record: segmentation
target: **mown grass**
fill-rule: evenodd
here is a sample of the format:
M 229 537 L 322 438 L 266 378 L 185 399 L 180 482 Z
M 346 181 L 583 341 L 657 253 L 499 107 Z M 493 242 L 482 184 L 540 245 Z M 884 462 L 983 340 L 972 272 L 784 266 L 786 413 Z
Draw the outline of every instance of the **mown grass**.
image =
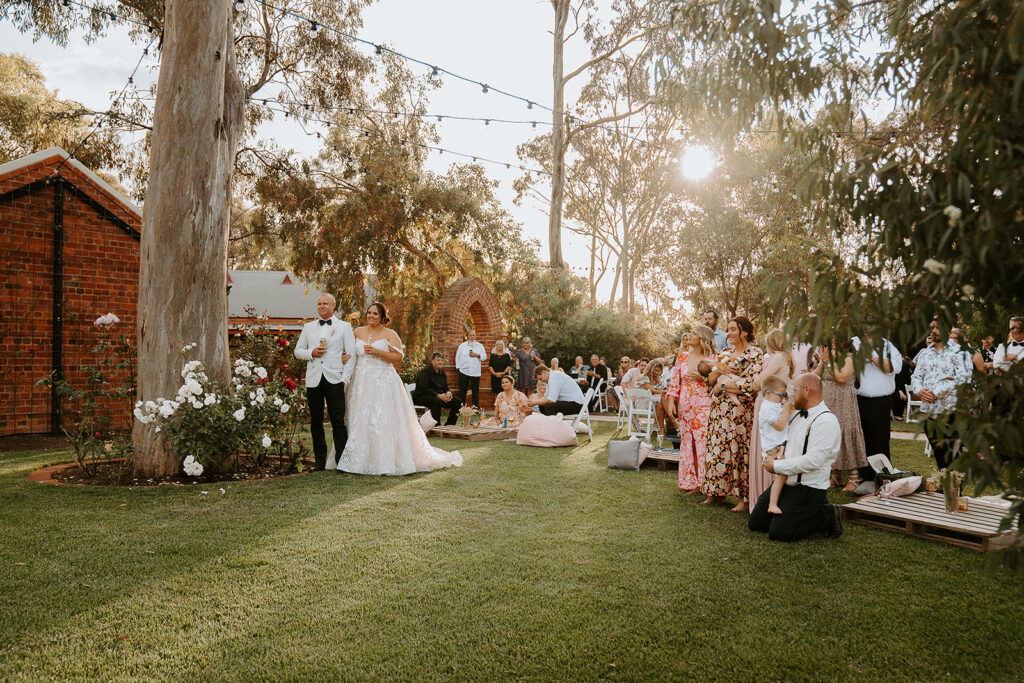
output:
M 0 679 L 103 679 L 132 677 L 190 679 L 531 679 L 922 680 L 1015 680 L 1024 672 L 1024 587 L 1018 575 L 988 571 L 985 556 L 950 546 L 848 524 L 842 538 L 778 545 L 745 530 L 745 516 L 679 494 L 672 471 L 607 471 L 605 445 L 614 427 L 602 423 L 594 443 L 571 449 L 525 449 L 506 443 L 459 444 L 467 462 L 457 470 L 392 479 L 321 473 L 268 482 L 210 486 L 123 489 L 44 486 L 27 481 L 29 471 L 67 456 L 53 451 L 0 455 L 0 594 Z M 930 472 L 918 442 L 893 442 L 896 466 Z

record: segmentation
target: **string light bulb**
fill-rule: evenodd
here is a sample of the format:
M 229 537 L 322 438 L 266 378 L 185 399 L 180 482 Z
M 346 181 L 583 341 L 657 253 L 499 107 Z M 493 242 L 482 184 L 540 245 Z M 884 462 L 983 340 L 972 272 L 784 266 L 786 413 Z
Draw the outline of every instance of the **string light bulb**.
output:
M 533 102 L 528 100 L 527 103 L 527 107 L 528 109 L 532 109 L 533 107 Z
M 432 76 L 438 76 L 439 74 L 439 67 L 433 65 L 432 70 Z
M 383 55 L 383 50 L 381 45 L 375 45 L 375 54 L 379 56 Z
M 490 119 L 485 119 L 485 125 L 489 126 L 490 122 Z
M 234 10 L 239 13 L 244 11 L 245 5 L 244 0 L 236 0 L 234 3 Z
M 311 21 L 310 25 L 308 30 L 310 38 L 315 39 L 319 32 L 319 24 L 315 21 Z
M 482 84 L 482 91 L 484 94 L 488 93 L 489 89 L 487 84 L 485 83 L 486 84 Z

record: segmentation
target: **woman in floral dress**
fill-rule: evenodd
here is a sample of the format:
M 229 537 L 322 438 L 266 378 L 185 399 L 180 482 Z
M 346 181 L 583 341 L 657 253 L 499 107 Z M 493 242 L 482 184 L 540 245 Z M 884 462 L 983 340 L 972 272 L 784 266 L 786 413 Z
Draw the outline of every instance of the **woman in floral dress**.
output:
M 518 428 L 524 420 L 532 411 L 527 398 L 523 393 L 515 389 L 513 380 L 509 375 L 501 376 L 501 391 L 495 396 L 494 403 L 495 414 L 493 418 L 489 418 L 481 423 L 488 426 L 503 427 L 507 418 L 507 428 Z
M 669 417 L 677 422 L 680 439 L 680 458 L 678 476 L 678 486 L 689 495 L 697 491 L 703 478 L 706 444 L 706 433 L 711 402 L 706 379 L 698 370 L 698 366 L 703 360 L 714 361 L 716 348 L 712 329 L 698 324 L 684 340 L 685 351 L 681 350 L 677 357 L 667 395 Z
M 756 395 L 752 380 L 762 369 L 763 351 L 754 344 L 754 327 L 746 316 L 737 316 L 729 322 L 726 331 L 727 338 L 734 348 L 720 352 L 717 364 L 708 378 L 712 386 L 712 402 L 707 429 L 705 471 L 700 490 L 707 496 L 703 504 L 725 502 L 727 496 L 733 496 L 741 500 L 732 511 L 748 511 L 748 455 L 753 425 L 753 405 Z M 738 407 L 729 397 L 736 396 L 741 403 Z

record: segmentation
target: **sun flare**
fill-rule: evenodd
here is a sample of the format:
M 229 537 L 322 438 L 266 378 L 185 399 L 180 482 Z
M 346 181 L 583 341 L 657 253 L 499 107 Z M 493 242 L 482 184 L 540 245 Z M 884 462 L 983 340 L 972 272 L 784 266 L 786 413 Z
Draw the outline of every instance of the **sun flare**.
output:
M 683 176 L 692 181 L 702 180 L 710 175 L 717 166 L 717 160 L 713 152 L 709 147 L 702 145 L 691 145 L 685 149 L 680 161 L 680 169 Z

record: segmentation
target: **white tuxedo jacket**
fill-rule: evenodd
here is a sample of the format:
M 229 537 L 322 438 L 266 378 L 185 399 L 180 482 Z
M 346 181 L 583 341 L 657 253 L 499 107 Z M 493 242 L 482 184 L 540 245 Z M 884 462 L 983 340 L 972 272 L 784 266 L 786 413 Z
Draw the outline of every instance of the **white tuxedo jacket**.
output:
M 317 387 L 322 377 L 334 385 L 340 381 L 347 384 L 351 378 L 356 361 L 356 344 L 352 328 L 348 322 L 332 317 L 331 324 L 321 326 L 319 318 L 305 324 L 294 350 L 295 358 L 307 361 L 305 383 L 307 387 Z M 324 355 L 318 358 L 312 357 L 312 350 L 318 347 L 322 337 L 327 339 L 326 351 Z M 348 353 L 352 356 L 347 363 L 342 363 L 342 353 Z

